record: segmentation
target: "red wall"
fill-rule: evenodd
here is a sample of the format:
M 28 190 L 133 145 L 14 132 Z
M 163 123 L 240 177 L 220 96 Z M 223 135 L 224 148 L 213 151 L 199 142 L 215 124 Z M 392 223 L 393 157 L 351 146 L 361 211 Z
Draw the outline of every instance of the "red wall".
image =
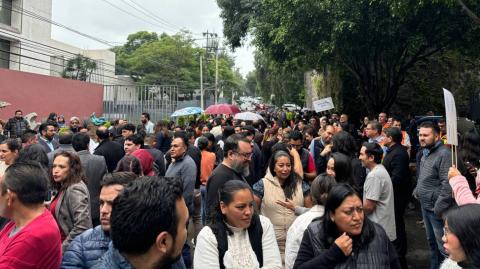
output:
M 12 104 L 0 110 L 0 119 L 6 120 L 14 115 L 15 110 L 21 109 L 24 115 L 35 111 L 38 115 L 37 121 L 41 121 L 47 117 L 50 112 L 55 112 L 59 115 L 64 115 L 67 123 L 72 116 L 77 116 L 81 119 L 90 116 L 93 111 L 98 116 L 103 114 L 103 85 L 67 79 L 11 70 L 0 68 L 0 101 L 4 101 Z

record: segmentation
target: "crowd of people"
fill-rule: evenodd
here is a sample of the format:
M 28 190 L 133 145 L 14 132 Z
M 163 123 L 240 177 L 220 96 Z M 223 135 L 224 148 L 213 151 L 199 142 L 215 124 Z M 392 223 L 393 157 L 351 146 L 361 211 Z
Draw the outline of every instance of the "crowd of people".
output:
M 452 165 L 452 153 L 445 136 L 444 121 L 422 123 L 413 130 L 404 130 L 401 119 L 380 113 L 376 119 L 365 117 L 358 126 L 350 122 L 347 114 L 323 114 L 311 112 L 296 112 L 292 118 L 283 111 L 265 114 L 263 121 L 241 121 L 227 115 L 200 117 L 184 126 L 171 122 L 152 123 L 149 113 L 142 113 L 138 126 L 120 118 L 105 126 L 73 117 L 69 121 L 53 112 L 37 129 L 32 129 L 19 109 L 13 117 L 0 124 L 0 268 L 245 268 L 409 268 L 406 256 L 408 248 L 404 213 L 411 202 L 419 204 L 430 252 L 430 269 L 480 268 L 480 172 L 480 135 L 474 128 L 460 135 L 457 165 Z M 419 149 L 412 145 L 412 131 L 418 137 Z

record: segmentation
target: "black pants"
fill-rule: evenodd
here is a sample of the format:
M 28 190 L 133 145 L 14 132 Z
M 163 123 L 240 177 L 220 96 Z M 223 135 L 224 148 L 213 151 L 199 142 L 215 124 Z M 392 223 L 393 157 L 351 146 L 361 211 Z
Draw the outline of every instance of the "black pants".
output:
M 410 195 L 408 190 L 394 189 L 394 200 L 395 216 L 396 232 L 397 238 L 393 243 L 396 249 L 398 255 L 402 269 L 406 269 L 408 268 L 405 256 L 407 252 L 407 237 L 406 233 L 404 216 L 405 210 L 408 204 Z

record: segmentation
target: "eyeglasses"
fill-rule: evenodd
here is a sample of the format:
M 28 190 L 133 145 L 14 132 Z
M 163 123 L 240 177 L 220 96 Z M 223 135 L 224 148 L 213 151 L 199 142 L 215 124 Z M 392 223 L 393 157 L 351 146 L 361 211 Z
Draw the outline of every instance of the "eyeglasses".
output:
M 359 214 L 363 214 L 364 210 L 363 207 L 354 207 L 347 209 L 343 211 L 342 212 L 348 216 L 353 216 L 354 212 L 358 213 Z
M 250 159 L 252 157 L 253 153 L 253 152 L 246 153 L 242 153 L 237 151 L 233 151 L 237 154 L 240 155 L 244 158 L 246 159 Z

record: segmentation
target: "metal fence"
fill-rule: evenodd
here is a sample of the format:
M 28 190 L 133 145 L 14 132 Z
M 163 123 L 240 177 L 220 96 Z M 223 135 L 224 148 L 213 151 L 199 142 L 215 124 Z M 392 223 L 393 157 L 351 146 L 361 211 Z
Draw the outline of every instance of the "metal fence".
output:
M 176 110 L 177 105 L 178 87 L 166 85 L 104 85 L 104 91 L 103 106 L 104 112 L 103 116 L 108 120 L 121 119 L 125 119 L 132 123 L 139 124 L 141 113 L 146 112 L 150 114 L 152 123 L 164 119 L 169 119 L 171 114 Z

